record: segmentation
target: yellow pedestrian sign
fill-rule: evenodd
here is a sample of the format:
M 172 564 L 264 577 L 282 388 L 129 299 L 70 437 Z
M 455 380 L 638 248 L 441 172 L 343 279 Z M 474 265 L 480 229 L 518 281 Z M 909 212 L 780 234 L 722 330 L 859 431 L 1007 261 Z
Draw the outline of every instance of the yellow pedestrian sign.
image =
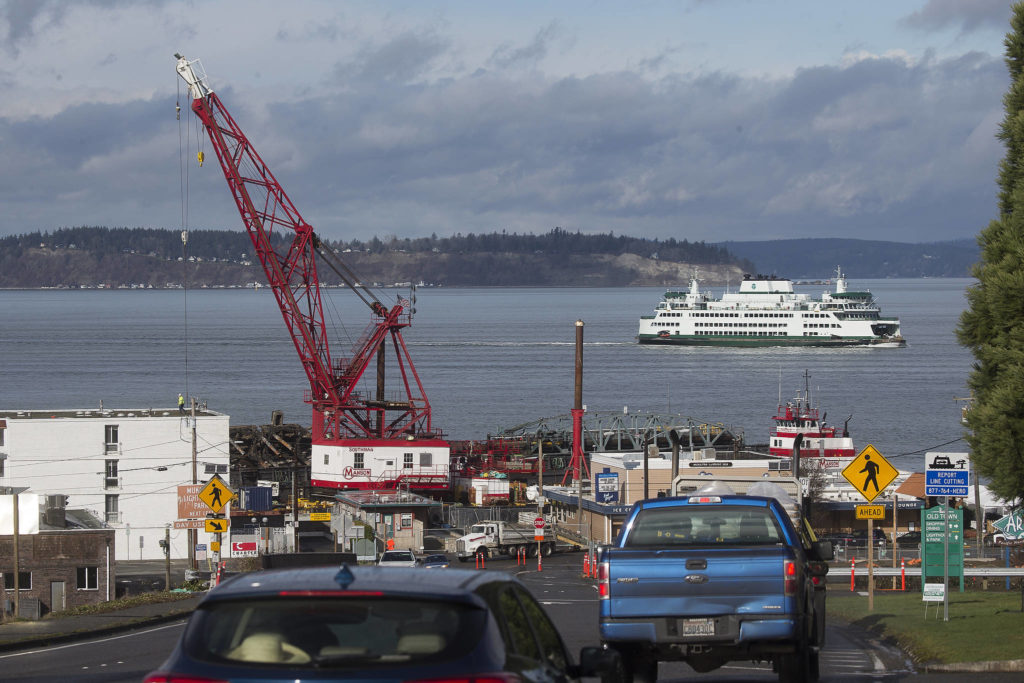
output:
M 227 533 L 229 526 L 228 519 L 218 518 L 209 518 L 205 520 L 205 531 L 208 533 Z
M 216 473 L 207 483 L 199 494 L 199 498 L 203 502 L 215 513 L 219 513 L 229 501 L 235 497 L 234 493 Z
M 869 443 L 858 455 L 842 472 L 843 477 L 858 490 L 868 502 L 872 501 L 898 476 L 898 472 L 882 455 L 882 454 Z

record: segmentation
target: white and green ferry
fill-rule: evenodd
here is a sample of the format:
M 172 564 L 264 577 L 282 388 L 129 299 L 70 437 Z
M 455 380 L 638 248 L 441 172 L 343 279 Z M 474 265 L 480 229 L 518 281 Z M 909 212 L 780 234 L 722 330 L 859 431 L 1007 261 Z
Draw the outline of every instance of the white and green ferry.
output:
M 898 318 L 884 316 L 870 291 L 849 291 L 841 270 L 837 269 L 834 292 L 826 291 L 819 300 L 805 293 L 795 293 L 792 281 L 772 276 L 745 276 L 738 292 L 726 292 L 717 300 L 700 289 L 696 275 L 691 280 L 689 291 L 667 291 L 652 315 L 641 316 L 639 324 L 638 342 L 646 344 L 701 345 L 745 347 L 770 346 L 861 346 L 897 347 L 905 345 Z

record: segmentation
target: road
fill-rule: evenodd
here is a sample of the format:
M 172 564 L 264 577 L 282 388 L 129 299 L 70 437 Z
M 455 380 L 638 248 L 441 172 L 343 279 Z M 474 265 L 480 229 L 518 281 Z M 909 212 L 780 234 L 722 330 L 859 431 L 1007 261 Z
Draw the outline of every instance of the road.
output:
M 0 679 L 6 682 L 41 683 L 73 680 L 77 683 L 109 683 L 141 680 L 146 673 L 158 667 L 171 650 L 183 628 L 183 622 L 175 622 L 120 635 L 0 655 Z M 518 567 L 513 560 L 495 559 L 488 561 L 487 571 L 505 571 L 517 574 L 544 605 L 560 630 L 570 650 L 577 655 L 581 646 L 598 644 L 596 590 L 592 582 L 580 578 L 582 555 L 576 553 L 545 558 L 542 572 L 537 571 L 535 559 L 526 568 Z M 872 641 L 853 629 L 832 623 L 828 629 L 826 646 L 822 653 L 821 667 L 823 683 L 912 680 L 916 683 L 947 683 L 964 680 L 965 674 L 914 674 L 900 653 Z M 667 682 L 684 680 L 705 683 L 766 683 L 777 680 L 769 665 L 738 662 L 705 674 L 697 674 L 681 663 L 660 664 L 659 680 Z M 1020 681 L 1020 674 L 969 674 L 973 683 Z

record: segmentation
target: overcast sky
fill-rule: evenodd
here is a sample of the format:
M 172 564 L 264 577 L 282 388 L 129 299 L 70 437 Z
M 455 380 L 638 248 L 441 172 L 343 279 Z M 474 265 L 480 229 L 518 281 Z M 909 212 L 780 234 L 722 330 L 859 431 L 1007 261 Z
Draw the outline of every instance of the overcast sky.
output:
M 1008 0 L 862 0 L 851 2 L 735 0 L 503 2 L 379 2 L 315 1 L 0 0 L 0 86 L 0 235 L 78 225 L 243 229 L 212 151 L 202 169 L 195 164 L 197 129 L 172 54 L 201 59 L 212 86 L 308 221 L 326 238 L 341 239 L 499 231 L 545 233 L 552 228 L 707 241 L 818 237 L 850 237 L 918 242 L 972 237 L 995 216 L 995 179 L 1003 148 L 995 138 L 1008 79 L 1002 51 L 1010 14 Z

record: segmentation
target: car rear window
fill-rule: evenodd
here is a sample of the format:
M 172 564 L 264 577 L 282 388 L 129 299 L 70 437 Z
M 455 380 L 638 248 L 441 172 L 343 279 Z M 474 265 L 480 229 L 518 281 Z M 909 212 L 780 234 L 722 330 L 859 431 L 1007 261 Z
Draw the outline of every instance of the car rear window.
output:
M 412 551 L 385 551 L 382 555 L 380 559 L 381 562 L 388 561 L 405 561 L 410 562 L 414 561 L 414 557 Z
M 625 547 L 655 547 L 701 545 L 709 543 L 735 545 L 773 544 L 782 542 L 782 534 L 771 512 L 765 507 L 690 504 L 683 506 L 644 509 L 637 514 L 625 542 Z
M 471 605 L 425 600 L 317 596 L 313 597 L 281 597 L 208 603 L 196 612 L 190 621 L 184 645 L 189 654 L 197 659 L 220 663 L 283 666 L 290 668 L 363 668 L 455 659 L 470 651 L 479 641 L 486 622 L 486 611 Z

